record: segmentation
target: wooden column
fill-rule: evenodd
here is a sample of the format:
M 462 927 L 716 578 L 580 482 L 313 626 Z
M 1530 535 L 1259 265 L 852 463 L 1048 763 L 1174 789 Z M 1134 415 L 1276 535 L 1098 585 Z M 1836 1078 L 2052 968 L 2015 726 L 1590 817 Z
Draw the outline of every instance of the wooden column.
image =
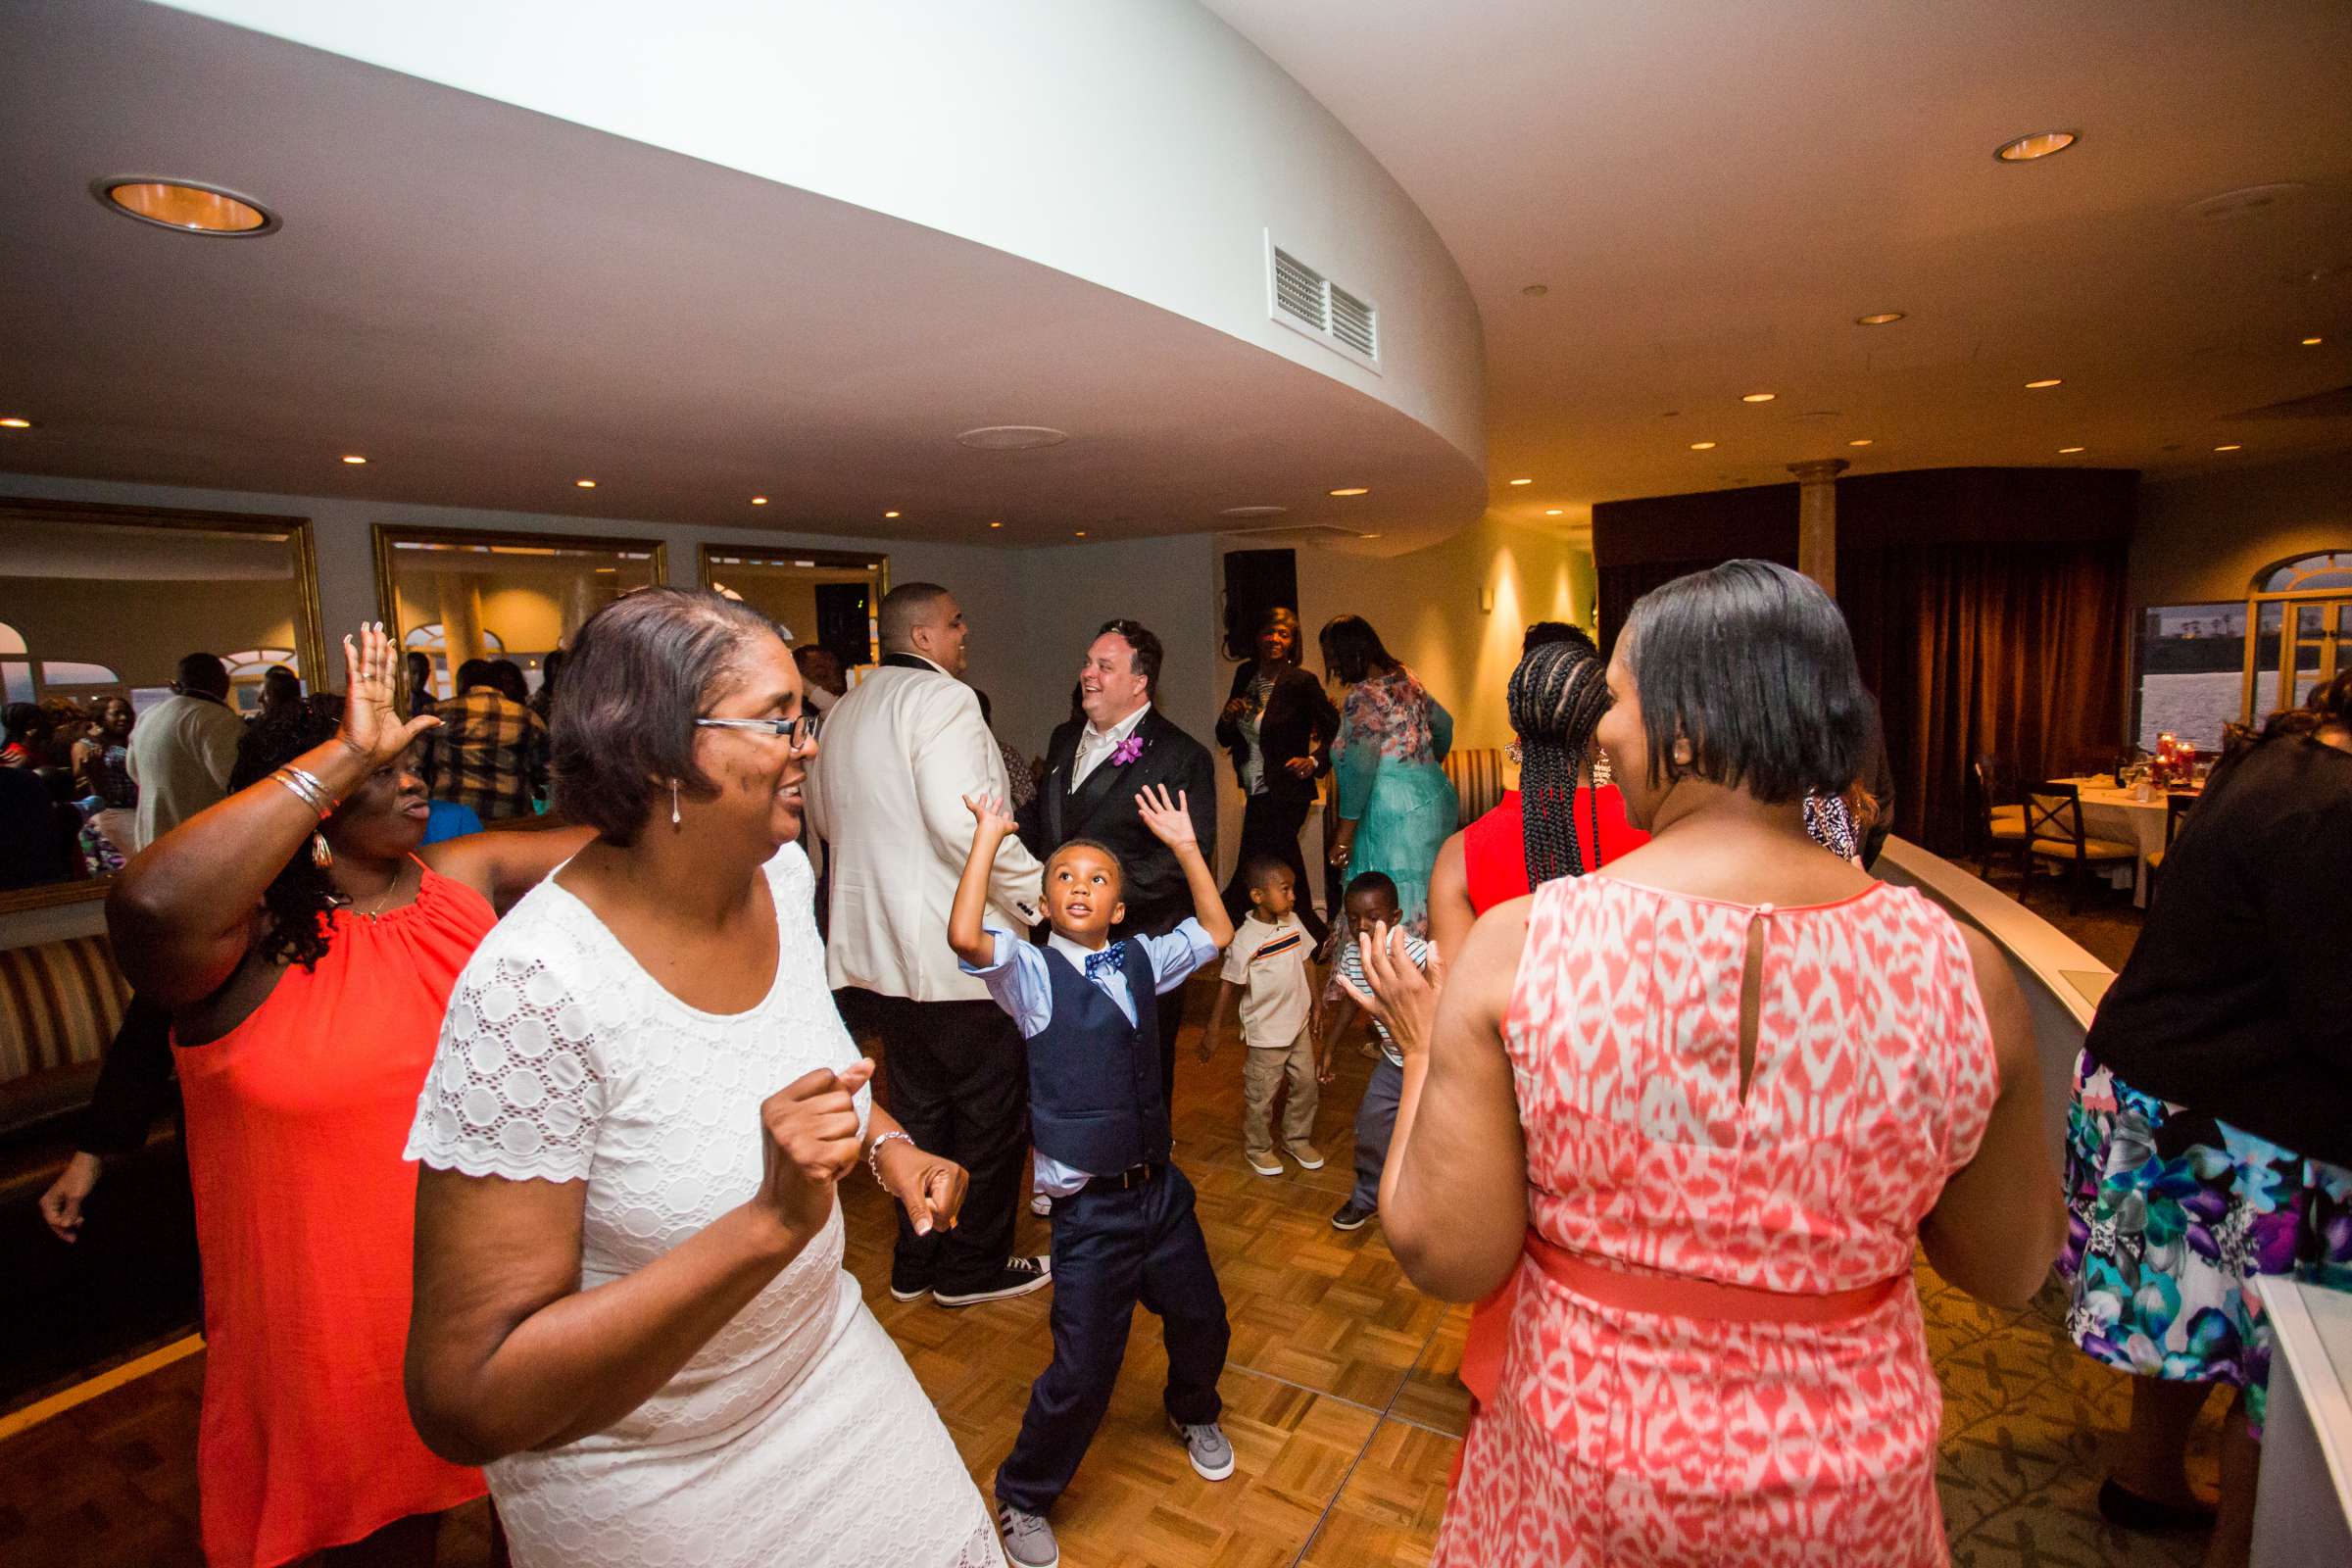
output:
M 1799 481 L 1798 569 L 1832 595 L 1836 595 L 1836 564 L 1837 542 L 1835 480 L 1849 465 L 1845 459 L 1826 459 L 1788 465 L 1788 469 Z

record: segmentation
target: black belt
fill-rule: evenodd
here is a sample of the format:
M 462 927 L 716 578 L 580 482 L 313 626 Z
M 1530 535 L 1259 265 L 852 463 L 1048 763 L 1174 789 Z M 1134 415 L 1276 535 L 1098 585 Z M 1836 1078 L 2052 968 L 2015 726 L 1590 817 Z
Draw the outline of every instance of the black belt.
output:
M 1086 1184 L 1089 1190 L 1126 1190 L 1150 1184 L 1166 1167 L 1160 1163 L 1145 1162 L 1130 1167 L 1118 1173 L 1091 1177 Z

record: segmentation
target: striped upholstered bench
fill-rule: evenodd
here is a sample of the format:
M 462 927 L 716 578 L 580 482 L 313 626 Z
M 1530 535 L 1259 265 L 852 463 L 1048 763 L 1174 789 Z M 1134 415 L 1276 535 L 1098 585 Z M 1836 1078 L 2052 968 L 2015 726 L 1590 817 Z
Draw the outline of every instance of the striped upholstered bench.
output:
M 128 993 L 104 936 L 87 936 L 0 952 L 0 1133 L 77 1107 L 87 1100 L 105 1048 L 120 1025 Z
M 1460 824 L 1465 826 L 1499 803 L 1504 792 L 1503 776 L 1504 753 L 1498 748 L 1472 748 L 1452 751 L 1444 760 L 1443 767 L 1454 786 L 1460 801 Z

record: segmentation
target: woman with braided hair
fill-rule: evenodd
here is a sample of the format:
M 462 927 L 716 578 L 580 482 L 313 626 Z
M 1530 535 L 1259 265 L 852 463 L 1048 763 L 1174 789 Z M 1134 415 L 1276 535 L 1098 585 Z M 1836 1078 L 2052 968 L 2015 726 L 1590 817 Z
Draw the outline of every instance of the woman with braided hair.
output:
M 139 996 L 168 1009 L 184 1103 L 204 1285 L 207 1362 L 198 1443 L 202 1541 L 209 1564 L 268 1568 L 318 1553 L 319 1562 L 430 1563 L 440 1512 L 483 1494 L 480 1472 L 434 1458 L 411 1425 L 402 1385 L 417 1169 L 401 1158 L 453 984 L 497 915 L 586 841 L 583 830 L 484 834 L 422 848 L 428 804 L 407 757 L 433 717 L 404 720 L 394 709 L 393 648 L 378 626 L 345 642 L 349 697 L 339 721 L 302 703 L 254 723 L 241 741 L 229 797 L 160 838 L 118 878 L 107 911 L 116 953 Z
M 1430 937 L 1441 956 L 1457 952 L 1478 914 L 1559 876 L 1583 874 L 1637 849 L 1648 836 L 1628 824 L 1622 797 L 1614 785 L 1594 782 L 1594 728 L 1609 706 L 1604 667 L 1590 638 L 1578 635 L 1528 649 L 1509 680 L 1508 715 L 1515 734 L 1504 795 L 1495 807 L 1446 840 L 1433 869 L 1430 887 Z

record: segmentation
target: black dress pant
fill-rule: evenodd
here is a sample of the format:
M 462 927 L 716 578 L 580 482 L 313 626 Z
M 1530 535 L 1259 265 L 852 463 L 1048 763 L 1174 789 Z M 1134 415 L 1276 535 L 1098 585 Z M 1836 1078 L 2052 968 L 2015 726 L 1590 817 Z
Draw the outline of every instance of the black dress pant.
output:
M 857 1004 L 883 1040 L 890 1110 L 921 1149 L 962 1164 L 969 1179 L 956 1226 L 919 1237 L 901 1208 L 892 1283 L 902 1289 L 930 1287 L 952 1295 L 995 1288 L 1011 1250 L 1016 1214 L 1027 1194 L 1027 1083 L 1025 1047 L 1012 1020 L 990 1000 L 927 1003 L 861 992 Z
M 1310 879 L 1300 849 L 1300 834 L 1314 799 L 1289 800 L 1266 794 L 1248 797 L 1235 871 L 1222 896 L 1228 915 L 1237 925 L 1250 907 L 1244 868 L 1259 855 L 1275 857 L 1293 871 L 1297 898 L 1296 912 L 1314 944 L 1319 948 L 1329 934 L 1329 924 L 1316 910 L 1313 892 L 1318 883 Z
M 1222 1411 L 1217 1388 L 1230 1339 L 1226 1307 L 1196 1214 L 1194 1189 L 1182 1172 L 1170 1164 L 1149 1183 L 1130 1189 L 1094 1186 L 1055 1200 L 1052 1231 L 1054 1360 L 1034 1384 L 1016 1443 L 994 1478 L 998 1502 L 1041 1515 L 1050 1510 L 1072 1479 L 1110 1402 L 1138 1301 L 1161 1318 L 1169 1369 L 1163 1404 L 1171 1418 L 1188 1425 L 1213 1423 Z

